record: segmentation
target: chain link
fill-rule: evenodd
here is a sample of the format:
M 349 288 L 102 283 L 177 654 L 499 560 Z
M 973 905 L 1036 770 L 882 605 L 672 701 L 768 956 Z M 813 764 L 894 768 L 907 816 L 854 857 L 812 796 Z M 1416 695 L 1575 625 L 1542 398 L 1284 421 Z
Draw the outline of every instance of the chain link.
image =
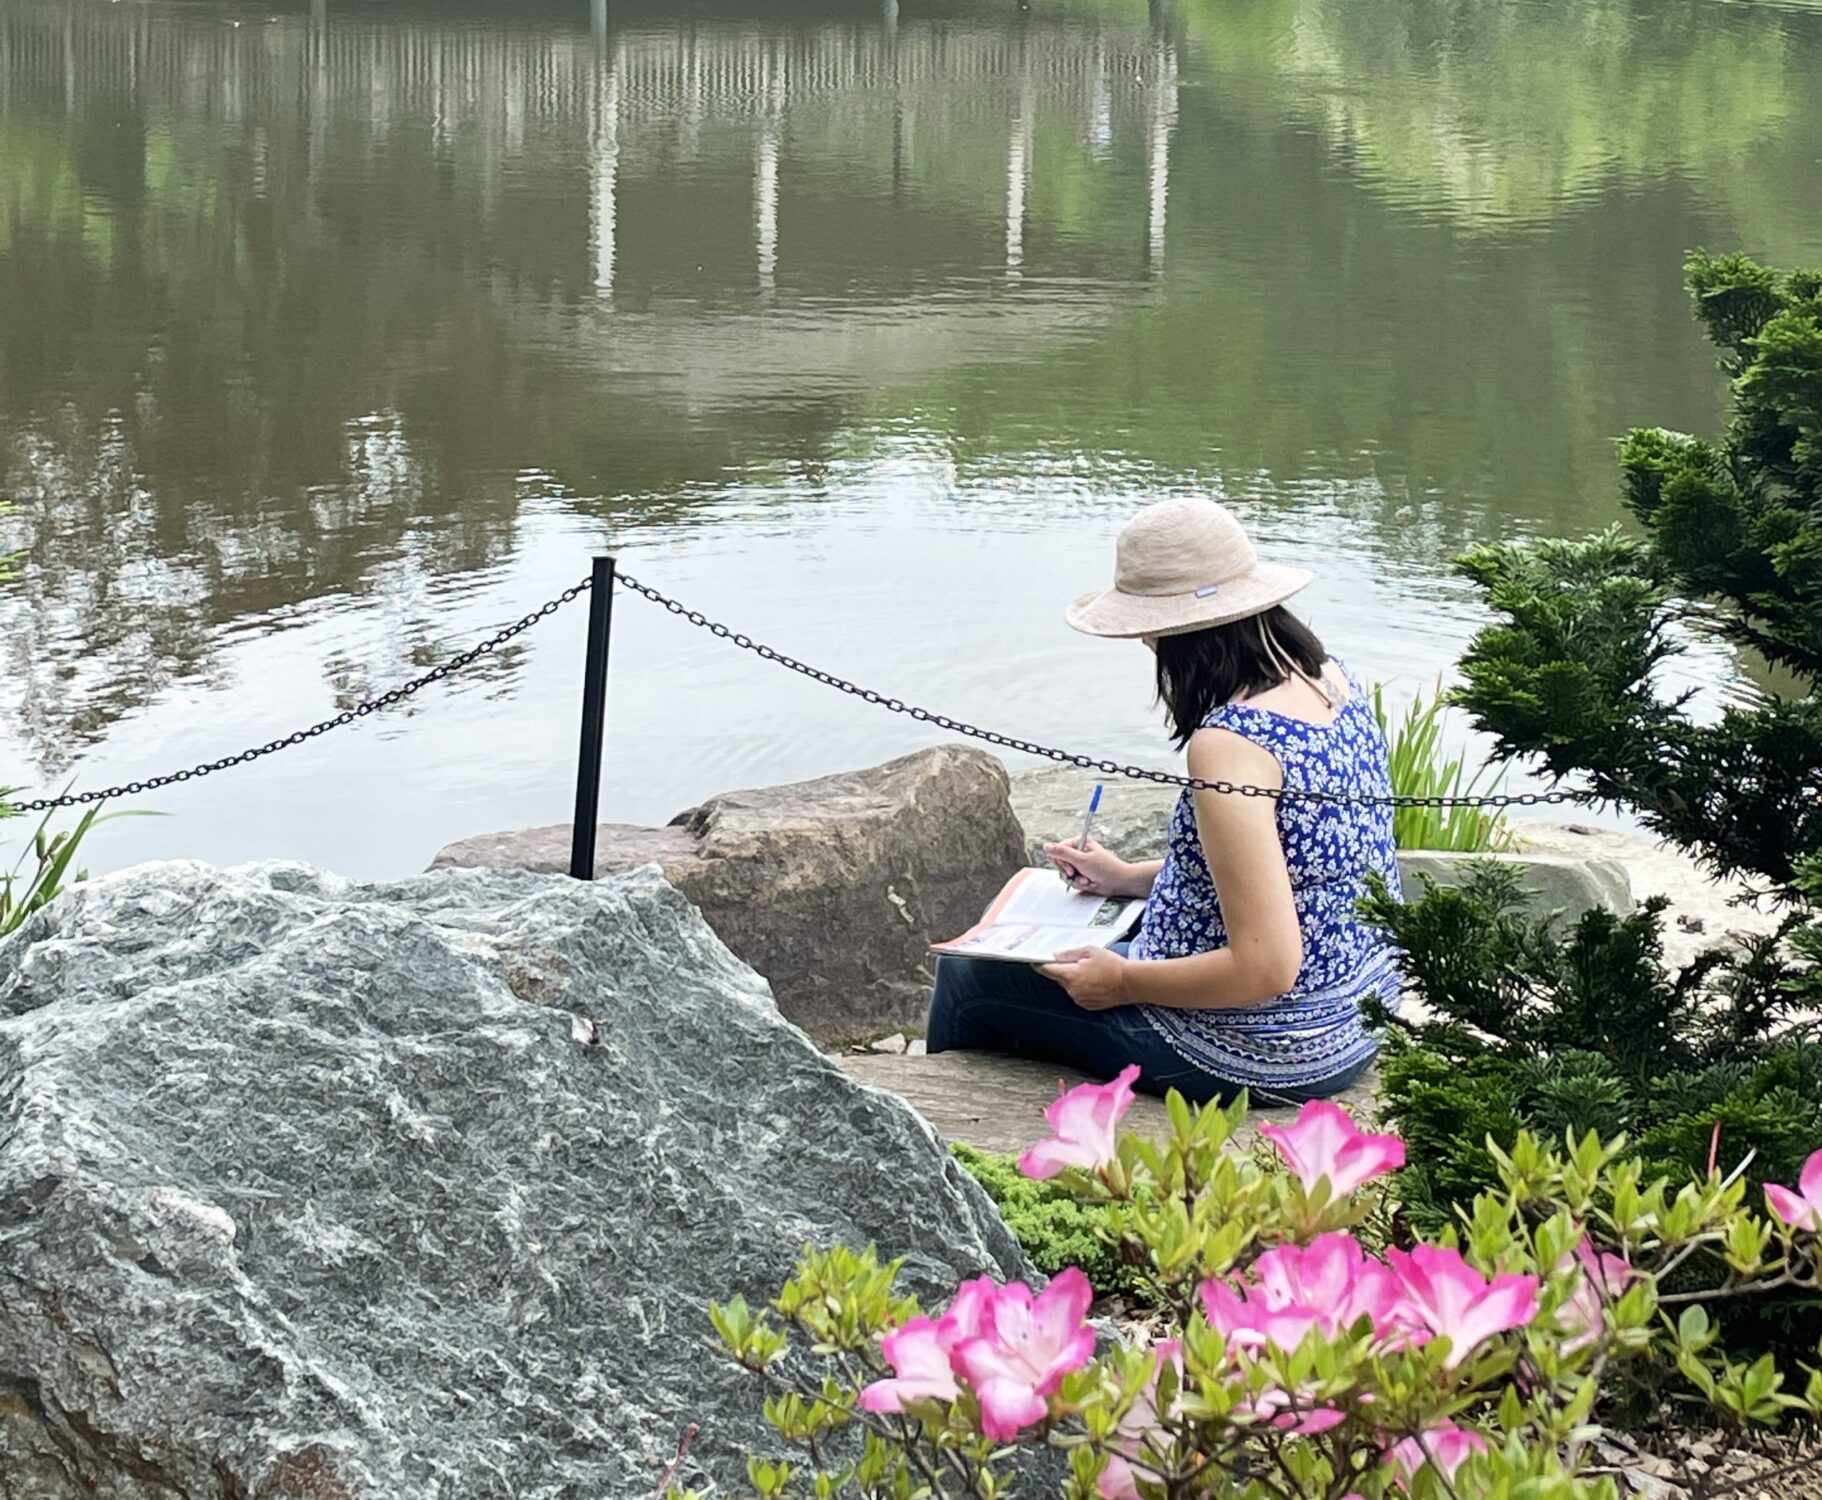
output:
M 717 638 L 798 674 L 886 710 L 986 744 L 1103 774 L 1227 795 L 1398 808 L 1511 808 L 1566 804 L 1575 800 L 1572 793 L 1561 791 L 1464 796 L 1362 795 L 1298 788 L 1272 788 L 1220 780 L 1206 780 L 1075 753 L 990 730 L 889 697 L 791 657 L 707 617 L 624 572 L 617 575 L 617 583 Z
M 877 707 L 995 747 L 1106 775 L 1229 795 L 1338 804 L 1445 809 L 1463 807 L 1503 809 L 1565 804 L 1575 800 L 1572 793 L 1560 791 L 1470 796 L 1361 795 L 1300 788 L 1273 788 L 1221 780 L 1206 780 L 1085 755 L 990 730 L 883 695 L 801 661 L 715 621 L 624 572 L 616 582 L 711 635 L 754 655 Z M 393 705 L 475 663 L 590 590 L 592 580 L 586 577 L 533 612 L 414 679 L 310 727 L 253 748 L 178 771 L 112 787 L 12 804 L 22 813 L 36 813 L 94 804 L 188 782 L 294 747 Z
M 399 703 L 428 686 L 459 672 L 528 630 L 591 589 L 592 578 L 585 578 L 536 610 L 469 649 L 450 658 L 424 674 L 322 722 L 266 744 L 179 771 L 100 790 L 81 792 L 11 804 L 25 814 L 87 805 L 140 794 L 199 779 L 303 743 Z

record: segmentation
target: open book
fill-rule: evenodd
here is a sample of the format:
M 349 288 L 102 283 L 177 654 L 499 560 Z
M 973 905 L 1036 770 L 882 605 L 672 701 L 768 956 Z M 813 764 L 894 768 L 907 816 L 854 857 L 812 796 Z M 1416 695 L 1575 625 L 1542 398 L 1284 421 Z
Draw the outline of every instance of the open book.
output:
M 1127 936 L 1144 907 L 1143 900 L 1095 897 L 1072 889 L 1060 879 L 1054 868 L 1033 866 L 1014 874 L 976 926 L 952 941 L 931 945 L 935 953 L 1030 963 L 1048 962 L 1060 951 L 1091 946 L 1107 947 Z

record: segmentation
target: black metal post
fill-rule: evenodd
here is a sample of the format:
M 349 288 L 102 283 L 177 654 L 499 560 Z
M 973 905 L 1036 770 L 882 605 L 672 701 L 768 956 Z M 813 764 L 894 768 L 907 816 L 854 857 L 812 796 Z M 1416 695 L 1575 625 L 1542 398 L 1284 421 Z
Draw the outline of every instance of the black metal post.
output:
M 576 800 L 572 836 L 571 877 L 582 880 L 594 879 L 599 800 L 604 743 L 608 658 L 616 565 L 613 556 L 595 557 L 592 572 Z

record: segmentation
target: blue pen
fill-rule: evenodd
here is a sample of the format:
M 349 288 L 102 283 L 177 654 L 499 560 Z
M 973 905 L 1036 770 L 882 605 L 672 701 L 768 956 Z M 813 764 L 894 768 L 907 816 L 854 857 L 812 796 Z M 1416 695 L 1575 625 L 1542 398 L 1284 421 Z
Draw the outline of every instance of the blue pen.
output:
M 1094 818 L 1100 802 L 1104 788 L 1102 783 L 1096 783 L 1085 816 L 1081 838 L 1077 847 L 1085 851 L 1087 847 Z M 1074 880 L 1080 871 L 1066 873 L 1059 871 L 1065 880 Z

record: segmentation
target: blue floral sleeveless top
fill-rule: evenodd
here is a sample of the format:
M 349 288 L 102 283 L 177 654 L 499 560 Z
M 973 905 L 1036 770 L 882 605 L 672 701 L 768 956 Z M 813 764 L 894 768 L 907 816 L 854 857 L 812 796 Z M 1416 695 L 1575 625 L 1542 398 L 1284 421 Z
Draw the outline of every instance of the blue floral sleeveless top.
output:
M 1382 873 L 1395 894 L 1400 889 L 1390 808 L 1286 798 L 1277 804 L 1277 819 L 1303 940 L 1304 963 L 1293 990 L 1263 1006 L 1192 1011 L 1152 1006 L 1138 1008 L 1175 1052 L 1196 1067 L 1263 1092 L 1316 1084 L 1373 1059 L 1378 1045 L 1361 1020 L 1360 1002 L 1373 994 L 1395 1007 L 1400 991 L 1399 954 L 1385 935 L 1361 922 L 1355 910 L 1370 872 Z M 1202 723 L 1237 734 L 1271 752 L 1282 767 L 1285 787 L 1384 797 L 1391 792 L 1386 747 L 1367 697 L 1349 677 L 1349 695 L 1330 724 L 1318 725 L 1237 702 L 1217 708 Z M 1197 828 L 1192 793 L 1186 789 L 1172 814 L 1165 863 L 1154 885 L 1131 956 L 1158 959 L 1188 956 L 1225 947 L 1228 938 Z

